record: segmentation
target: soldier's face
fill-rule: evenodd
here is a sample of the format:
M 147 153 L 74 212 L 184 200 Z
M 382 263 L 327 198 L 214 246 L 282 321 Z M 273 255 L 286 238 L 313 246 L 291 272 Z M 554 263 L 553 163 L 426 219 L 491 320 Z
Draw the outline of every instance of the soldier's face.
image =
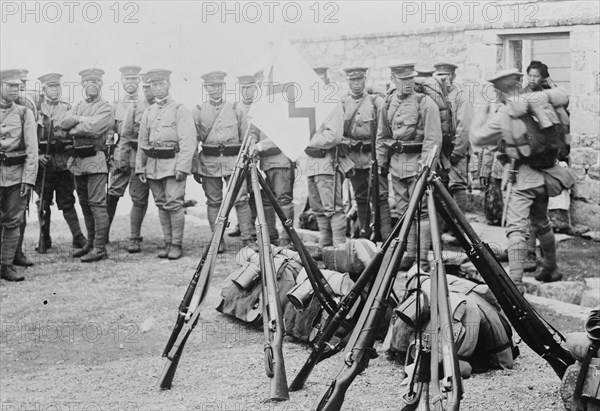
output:
M 100 95 L 101 89 L 103 84 L 102 80 L 98 79 L 92 79 L 88 80 L 85 80 L 82 84 L 85 91 L 86 96 L 92 98 L 94 98 Z
M 139 78 L 127 78 L 123 77 L 122 80 L 122 86 L 126 93 L 129 94 L 135 94 L 138 92 L 139 86 Z
M 359 94 L 363 92 L 365 88 L 366 83 L 366 79 L 367 78 L 363 77 L 361 78 L 348 80 L 349 86 L 353 94 Z
M 204 83 L 204 87 L 209 96 L 210 100 L 218 100 L 222 98 L 223 91 L 223 87 L 224 83 Z
M 146 100 L 152 100 L 155 96 L 150 85 L 144 85 L 143 88 L 144 98 L 145 96 Z
M 168 96 L 169 92 L 170 85 L 170 81 L 164 80 L 158 80 L 156 81 L 152 81 L 151 84 L 151 91 L 153 92 L 154 96 L 160 100 L 161 100 Z
M 51 100 L 57 100 L 60 98 L 61 94 L 61 89 L 60 85 L 56 84 L 52 84 L 44 87 L 44 92 L 47 97 Z
M 9 102 L 16 100 L 19 96 L 21 84 L 14 84 L 3 82 L 1 84 L 1 97 L 5 100 Z
M 242 99 L 247 102 L 253 101 L 256 95 L 256 84 L 246 84 L 248 85 L 244 85 L 241 87 L 241 91 Z
M 413 93 L 414 89 L 415 82 L 414 77 L 406 78 L 402 79 L 395 76 L 394 77 L 395 84 L 397 90 L 400 94 L 409 95 Z

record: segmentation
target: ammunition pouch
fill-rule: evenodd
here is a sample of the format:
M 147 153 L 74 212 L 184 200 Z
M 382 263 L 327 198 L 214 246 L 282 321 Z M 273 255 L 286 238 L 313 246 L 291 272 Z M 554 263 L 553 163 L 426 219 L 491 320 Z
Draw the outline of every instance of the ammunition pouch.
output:
M 423 145 L 422 143 L 406 143 L 399 141 L 395 141 L 391 146 L 389 146 L 390 150 L 396 153 L 413 154 L 417 154 L 421 153 Z
M 176 154 L 179 150 L 178 144 L 174 146 L 170 147 L 153 146 L 147 147 L 142 147 L 142 150 L 148 157 L 158 159 L 170 159 L 175 158 Z
M 303 281 L 296 285 L 286 294 L 290 302 L 295 308 L 298 312 L 305 310 L 309 306 L 314 294 L 314 289 L 313 291 L 312 285 L 308 277 Z
M 262 157 L 264 157 L 273 156 L 281 153 L 281 150 L 277 147 L 273 147 L 266 150 L 259 152 L 259 156 Z
M 345 144 L 341 144 L 331 149 L 323 149 L 311 147 L 307 147 L 304 151 L 309 157 L 318 158 L 325 158 L 329 154 L 335 156 L 337 150 L 337 155 L 344 157 L 348 155 L 350 150 L 349 146 Z
M 248 262 L 233 274 L 231 280 L 236 287 L 241 291 L 250 291 L 254 288 L 255 284 L 259 281 L 261 272 L 259 267 L 252 263 Z
M 56 153 L 57 146 L 55 141 L 48 143 L 48 141 L 39 141 L 38 144 L 38 148 L 39 154 L 47 154 L 45 153 L 52 155 Z M 47 146 L 50 145 L 50 147 Z
M 0 151 L 0 163 L 5 166 L 11 166 L 24 164 L 27 157 L 27 152 L 10 152 Z
M 372 150 L 372 146 L 370 141 L 359 141 L 350 145 L 350 150 L 356 152 L 370 153 Z
M 95 156 L 97 152 L 96 147 L 95 145 L 82 145 L 80 146 L 74 146 L 73 149 L 73 156 L 82 158 Z
M 202 153 L 209 156 L 237 156 L 241 148 L 241 144 L 223 145 L 225 144 L 213 145 L 206 145 L 202 144 Z

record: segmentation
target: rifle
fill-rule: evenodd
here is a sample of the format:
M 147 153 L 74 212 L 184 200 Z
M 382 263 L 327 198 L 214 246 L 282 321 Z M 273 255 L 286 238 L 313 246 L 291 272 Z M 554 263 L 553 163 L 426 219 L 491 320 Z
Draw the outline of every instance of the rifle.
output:
M 267 376 L 271 379 L 270 390 L 270 400 L 280 401 L 289 399 L 282 346 L 285 329 L 283 318 L 283 313 L 279 298 L 278 288 L 269 236 L 258 179 L 257 162 L 253 161 L 251 165 L 251 179 L 257 215 L 257 238 L 260 249 L 260 259 L 263 312 L 263 327 L 266 341 L 264 346 L 265 362 L 265 369 Z
M 328 343 L 346 319 L 347 315 L 355 305 L 362 293 L 373 280 L 382 263 L 384 256 L 394 240 L 398 235 L 404 219 L 404 214 L 403 214 L 382 246 L 377 252 L 368 265 L 363 271 L 349 292 L 341 301 L 336 312 L 328 317 L 325 324 L 319 330 L 315 337 L 311 353 L 290 386 L 290 391 L 296 391 L 302 388 L 314 368 L 323 358 L 326 349 L 329 349 L 327 357 L 331 356 L 340 351 L 343 347 L 339 344 L 332 346 Z M 357 313 L 362 312 L 359 306 Z
M 376 128 L 372 121 L 371 126 L 371 164 L 369 178 L 368 196 L 369 200 L 368 206 L 370 207 L 369 214 L 371 218 L 370 227 L 371 233 L 370 240 L 375 243 L 383 240 L 381 236 L 380 229 L 381 224 L 380 221 L 379 196 L 379 175 L 378 164 L 376 152 Z
M 443 186 L 439 178 L 434 178 L 431 183 L 434 187 L 434 194 L 438 211 L 453 230 L 455 236 L 495 296 L 504 312 L 515 330 L 529 347 L 548 362 L 558 376 L 562 378 L 568 366 L 575 362 L 568 350 L 564 348 L 565 338 L 557 330 L 544 320 L 525 299 L 508 276 L 487 243 L 484 243 L 470 225 L 468 221 L 449 193 Z
M 216 263 L 218 249 L 228 223 L 228 216 L 234 204 L 234 200 L 245 181 L 246 173 L 243 163 L 248 154 L 251 140 L 248 135 L 250 127 L 248 126 L 236 163 L 234 171 L 229 183 L 229 187 L 220 208 L 210 243 L 206 248 L 179 307 L 177 320 L 163 353 L 166 359 L 164 368 L 159 380 L 160 389 L 170 389 L 179 360 L 187 339 L 199 320 L 200 312 L 199 308 L 207 294 L 211 275 L 214 270 Z
M 511 158 L 511 160 L 509 164 L 505 166 L 504 175 L 503 173 L 501 188 L 502 190 L 506 190 L 506 194 L 504 200 L 502 217 L 501 222 L 501 227 L 505 227 L 508 207 L 509 202 L 513 184 L 516 180 L 516 160 Z
M 373 347 L 376 334 L 376 326 L 387 307 L 387 302 L 402 258 L 406 250 L 407 242 L 412 221 L 416 214 L 419 203 L 424 193 L 432 166 L 437 157 L 438 147 L 434 146 L 430 153 L 415 185 L 398 237 L 393 240 L 393 244 L 387 250 L 358 321 L 347 344 L 345 351 L 343 368 L 323 395 L 316 409 L 329 411 L 341 409 L 347 390 L 358 374 L 365 370 L 370 360 L 375 354 Z
M 40 226 L 38 241 L 38 252 L 42 254 L 47 253 L 47 246 L 44 235 L 47 229 L 45 215 L 45 201 L 44 195 L 47 170 L 50 165 L 48 162 L 43 168 L 40 188 L 38 214 L 39 228 Z M 53 129 L 53 120 L 44 114 L 43 134 L 44 138 L 47 142 L 45 153 L 45 157 L 47 160 L 50 156 L 50 152 Z

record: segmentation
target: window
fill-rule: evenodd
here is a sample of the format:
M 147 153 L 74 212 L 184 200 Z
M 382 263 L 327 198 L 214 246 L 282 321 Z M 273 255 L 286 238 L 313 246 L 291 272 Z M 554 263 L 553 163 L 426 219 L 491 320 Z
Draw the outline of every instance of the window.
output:
M 539 60 L 548 66 L 549 73 L 552 80 L 555 84 L 563 88 L 570 94 L 571 53 L 568 33 L 549 33 L 547 34 L 532 34 L 512 35 L 500 36 L 503 40 L 503 59 L 502 63 L 505 68 L 517 68 L 526 74 L 525 71 L 531 60 Z

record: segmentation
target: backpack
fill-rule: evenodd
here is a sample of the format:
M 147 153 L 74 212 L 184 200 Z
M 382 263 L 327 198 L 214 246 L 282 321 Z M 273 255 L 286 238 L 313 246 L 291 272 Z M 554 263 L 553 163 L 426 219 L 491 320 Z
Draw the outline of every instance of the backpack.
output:
M 558 159 L 567 151 L 565 145 L 565 134 L 563 124 L 555 124 L 542 130 L 537 121 L 531 115 L 527 114 L 519 118 L 524 122 L 527 129 L 527 138 L 531 152 L 528 158 L 528 163 L 533 169 L 540 170 L 547 169 L 553 167 Z

